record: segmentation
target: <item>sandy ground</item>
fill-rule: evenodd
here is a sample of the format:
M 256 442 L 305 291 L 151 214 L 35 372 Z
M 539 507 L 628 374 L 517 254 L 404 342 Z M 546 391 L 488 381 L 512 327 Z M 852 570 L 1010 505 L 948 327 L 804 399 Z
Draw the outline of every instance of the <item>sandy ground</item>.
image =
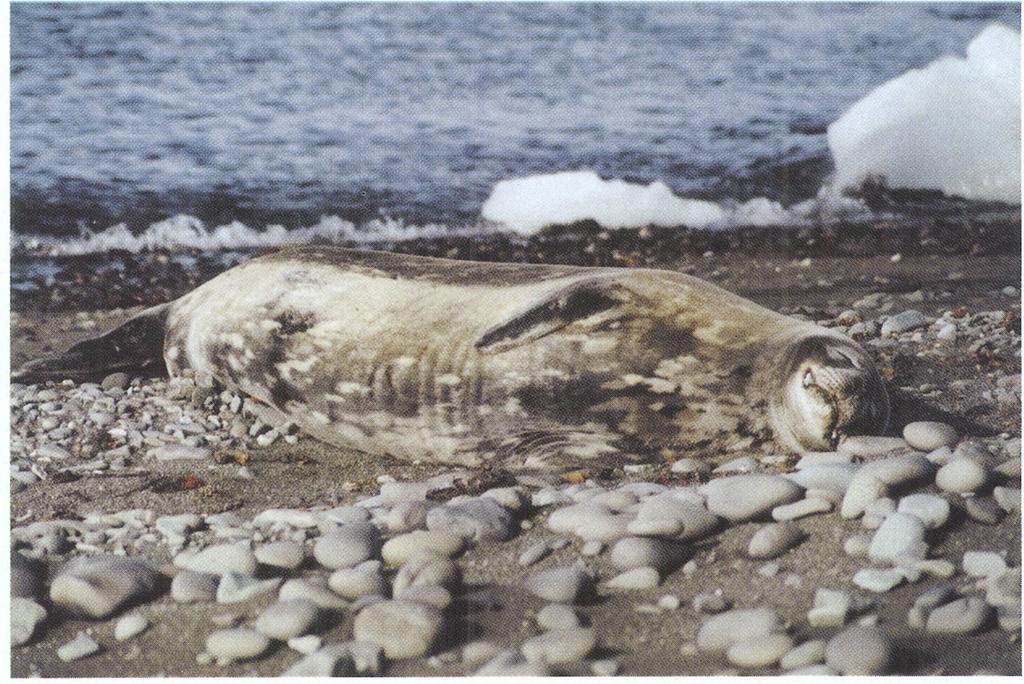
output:
M 774 578 L 756 574 L 763 562 L 749 560 L 743 552 L 757 524 L 738 525 L 691 548 L 699 570 L 692 574 L 673 573 L 655 590 L 603 596 L 579 611 L 598 631 L 603 656 L 616 658 L 626 675 L 706 675 L 725 667 L 724 658 L 680 655 L 680 645 L 694 637 L 701 618 L 688 606 L 695 594 L 720 588 L 739 607 L 769 604 L 791 622 L 798 640 L 832 635 L 834 629 L 809 629 L 805 614 L 818 587 L 852 589 L 850 577 L 864 562 L 843 554 L 843 540 L 863 530 L 859 523 L 831 514 L 800 521 L 810 539 L 780 560 L 781 570 Z M 387 474 L 406 481 L 445 471 L 444 466 L 418 466 L 329 447 L 307 438 L 292 446 L 280 442 L 251 453 L 252 480 L 240 480 L 228 465 L 147 464 L 147 472 L 136 476 L 88 476 L 61 484 L 43 481 L 12 495 L 12 523 L 146 507 L 160 513 L 236 511 L 244 517 L 268 508 L 338 504 L 376 491 L 375 477 Z M 809 263 L 786 257 L 682 256 L 661 265 L 702 277 L 779 311 L 812 315 L 824 309 L 845 309 L 869 292 L 890 292 L 899 303 L 893 313 L 912 307 L 930 316 L 961 305 L 969 312 L 1004 310 L 1020 314 L 1020 298 L 999 293 L 1007 285 L 1020 286 L 1020 252 L 971 256 L 931 254 L 892 260 L 890 256 L 812 258 Z M 119 643 L 112 639 L 114 620 L 91 622 L 65 616 L 50 621 L 40 640 L 11 651 L 14 676 L 148 676 L 277 675 L 300 656 L 281 644 L 259 661 L 222 667 L 195 664 L 214 615 L 233 613 L 255 616 L 266 601 L 236 606 L 176 605 L 167 596 L 137 608 L 154 626 L 131 642 Z M 578 556 L 578 541 L 527 570 L 516 565 L 517 555 L 530 544 L 555 536 L 544 528 L 542 511 L 531 514 L 534 526 L 507 543 L 481 546 L 461 557 L 467 589 L 453 607 L 445 649 L 481 637 L 513 647 L 535 632 L 529 617 L 544 604 L 521 589 L 528 572 L 571 562 Z M 922 399 L 899 388 L 1021 373 L 1019 354 L 981 361 L 962 345 L 942 356 L 913 349 L 876 356 L 898 398 L 897 426 L 916 418 L 944 417 L 968 434 L 1020 433 L 1019 408 L 995 403 L 983 396 L 983 384 Z M 906 627 L 906 611 L 913 599 L 936 580 L 927 579 L 885 594 L 877 611 L 881 622 L 899 642 L 900 674 L 970 674 L 981 668 L 1019 675 L 1021 671 L 1020 635 L 992 628 L 974 636 L 934 636 Z M 12 366 L 93 333 L 82 329 L 76 311 L 18 311 L 12 320 Z M 968 520 L 961 512 L 933 544 L 933 555 L 958 562 L 965 549 L 1008 551 L 1011 564 L 1020 565 L 1020 515 L 1010 515 L 994 527 Z M 87 627 L 108 647 L 102 653 L 71 664 L 56 659 L 55 649 Z M 413 659 L 388 665 L 387 675 L 464 674 L 463 666 Z M 638 603 L 652 603 L 665 594 L 675 594 L 684 602 L 681 609 L 652 616 L 633 610 Z M 324 626 L 325 642 L 342 641 L 351 638 L 351 618 L 342 614 Z M 111 327 L 134 310 L 90 313 L 100 330 Z M 209 486 L 187 492 L 165 485 L 191 472 Z M 613 574 L 604 556 L 595 563 L 602 578 Z M 925 293 L 924 301 L 914 301 L 917 290 Z

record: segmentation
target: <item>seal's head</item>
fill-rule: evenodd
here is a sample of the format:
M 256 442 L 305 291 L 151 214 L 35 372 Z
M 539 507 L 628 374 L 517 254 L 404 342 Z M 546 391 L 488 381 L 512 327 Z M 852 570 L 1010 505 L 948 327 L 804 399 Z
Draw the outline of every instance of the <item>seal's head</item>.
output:
M 844 437 L 853 434 L 876 434 L 886 430 L 889 418 L 889 399 L 883 382 L 873 362 L 863 350 L 851 340 L 838 336 L 812 336 L 785 349 L 780 367 L 782 394 L 773 398 L 772 421 L 778 440 L 799 452 L 835 449 Z

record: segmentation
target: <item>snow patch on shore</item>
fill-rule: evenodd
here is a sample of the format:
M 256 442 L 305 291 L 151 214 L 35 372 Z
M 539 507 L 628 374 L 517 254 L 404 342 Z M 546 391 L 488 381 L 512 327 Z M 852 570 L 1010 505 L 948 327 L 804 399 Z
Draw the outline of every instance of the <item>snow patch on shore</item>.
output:
M 855 188 L 870 177 L 880 177 L 892 188 L 932 189 L 974 200 L 993 200 L 1016 204 L 1020 202 L 1021 182 L 1021 149 L 1020 34 L 1002 24 L 993 24 L 982 31 L 967 47 L 966 57 L 947 56 L 886 82 L 860 100 L 828 128 L 828 142 L 836 165 L 835 184 L 842 188 Z

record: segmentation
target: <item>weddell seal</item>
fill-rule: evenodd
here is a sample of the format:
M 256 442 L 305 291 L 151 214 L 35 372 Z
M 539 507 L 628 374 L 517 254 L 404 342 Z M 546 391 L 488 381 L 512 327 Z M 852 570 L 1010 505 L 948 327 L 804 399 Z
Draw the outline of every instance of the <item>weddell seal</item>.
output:
M 409 459 L 533 468 L 594 465 L 693 456 L 715 457 L 746 447 L 798 452 L 833 449 L 846 435 L 878 433 L 886 428 L 890 406 L 884 385 L 868 354 L 849 338 L 818 326 L 780 315 L 696 278 L 663 270 L 469 262 L 327 247 L 285 249 L 235 266 L 173 302 L 150 308 L 105 335 L 78 343 L 62 355 L 29 363 L 20 374 L 22 381 L 71 378 L 164 365 L 172 377 L 189 368 L 259 400 L 315 437 L 330 444 Z

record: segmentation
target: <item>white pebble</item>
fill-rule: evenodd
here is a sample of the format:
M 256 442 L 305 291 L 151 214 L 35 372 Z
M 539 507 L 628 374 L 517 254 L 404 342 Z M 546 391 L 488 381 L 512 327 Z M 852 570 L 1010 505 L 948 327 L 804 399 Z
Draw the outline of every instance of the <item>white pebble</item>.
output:
M 930 452 L 941 447 L 953 447 L 959 439 L 959 433 L 951 426 L 942 422 L 921 421 L 907 424 L 904 428 L 903 433 L 904 438 L 910 446 L 921 451 Z
M 748 668 L 761 668 L 773 665 L 793 647 L 793 640 L 785 634 L 770 634 L 733 643 L 727 650 L 727 658 L 730 663 L 739 667 Z
M 381 646 L 386 656 L 394 659 L 421 656 L 427 654 L 439 636 L 443 623 L 442 612 L 437 608 L 428 604 L 399 600 L 387 600 L 374 603 L 366 607 L 356 615 L 353 630 L 354 638 L 358 641 L 365 641 Z
M 707 499 L 707 507 L 710 512 L 733 522 L 744 522 L 768 515 L 772 509 L 780 505 L 790 503 L 802 498 L 803 488 L 781 476 L 751 474 L 726 477 L 713 480 L 701 488 Z
M 270 638 L 286 641 L 293 638 L 301 636 L 309 631 L 315 624 L 319 614 L 318 606 L 307 599 L 292 599 L 274 603 L 261 612 L 254 625 L 255 629 Z
M 826 646 L 826 664 L 833 670 L 840 674 L 850 676 L 855 675 L 866 676 L 887 674 L 892 666 L 894 651 L 893 642 L 887 634 L 877 627 L 856 626 L 848 628 L 831 639 Z
M 705 619 L 698 632 L 696 640 L 697 647 L 702 651 L 724 652 L 733 644 L 741 641 L 763 637 L 781 630 L 782 626 L 781 620 L 775 612 L 766 608 L 754 608 L 752 609 L 736 609 L 718 614 Z
M 778 523 L 767 525 L 759 529 L 750 540 L 748 547 L 748 555 L 755 559 L 771 559 L 780 556 L 800 543 L 805 537 L 804 533 L 795 523 Z
M 987 482 L 988 474 L 984 466 L 972 460 L 965 458 L 959 458 L 953 460 L 941 467 L 936 475 L 935 483 L 941 490 L 959 493 L 973 492 L 980 488 Z
M 71 662 L 97 653 L 100 649 L 100 645 L 88 635 L 83 632 L 79 632 L 75 639 L 63 645 L 57 649 L 57 654 L 59 659 L 65 662 Z
M 597 645 L 596 633 L 591 629 L 577 628 L 550 630 L 527 640 L 521 647 L 522 654 L 529 662 L 540 662 L 548 664 L 563 664 L 577 662 L 586 657 Z
M 206 649 L 208 653 L 216 658 L 219 664 L 228 664 L 232 662 L 257 658 L 269 648 L 271 642 L 268 637 L 254 630 L 246 628 L 233 628 L 213 632 L 206 638 Z
M 897 509 L 899 513 L 912 515 L 920 519 L 928 530 L 941 528 L 948 520 L 950 515 L 950 507 L 946 499 L 939 496 L 928 494 L 911 494 L 901 499 Z
M 149 626 L 149 621 L 143 616 L 136 613 L 126 615 L 119 619 L 115 626 L 114 634 L 116 641 L 124 641 L 130 639 L 146 630 Z
M 532 594 L 548 601 L 563 603 L 573 603 L 580 599 L 591 587 L 592 581 L 589 575 L 582 569 L 574 565 L 541 571 L 527 578 L 526 587 Z
M 651 567 L 638 567 L 619 574 L 606 582 L 605 586 L 611 589 L 624 590 L 637 590 L 650 589 L 658 586 L 660 582 L 660 576 L 657 570 Z

